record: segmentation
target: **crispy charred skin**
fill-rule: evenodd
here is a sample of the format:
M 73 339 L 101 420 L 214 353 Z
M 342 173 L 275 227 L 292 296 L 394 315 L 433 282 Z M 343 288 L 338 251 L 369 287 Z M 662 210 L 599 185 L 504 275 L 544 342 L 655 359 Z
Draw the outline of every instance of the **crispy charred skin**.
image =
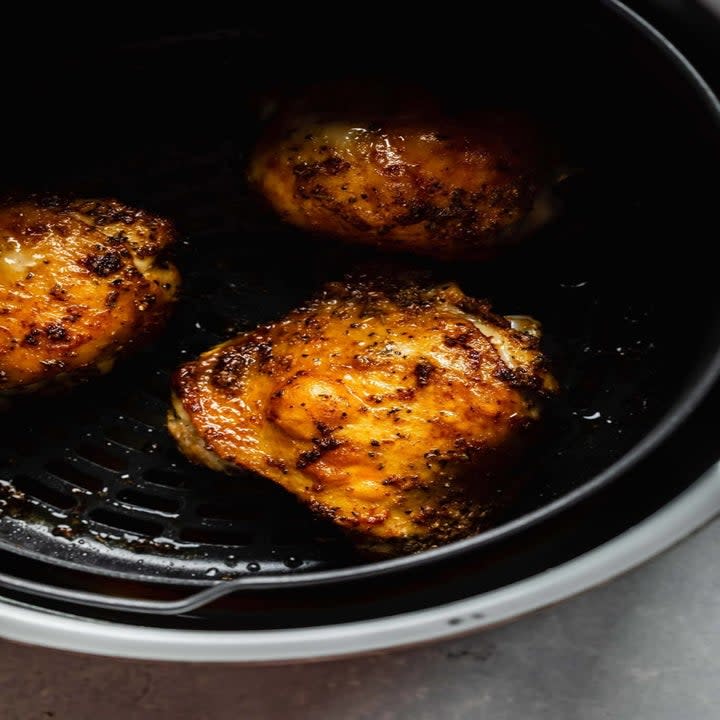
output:
M 222 471 L 250 469 L 281 484 L 317 513 L 340 525 L 364 551 L 389 554 L 413 552 L 472 534 L 493 522 L 492 513 L 504 489 L 509 492 L 517 480 L 510 468 L 530 426 L 539 418 L 538 399 L 556 388 L 538 348 L 537 323 L 526 318 L 526 332 L 514 330 L 508 320 L 492 313 L 486 303 L 469 298 L 454 284 L 426 289 L 410 282 L 402 285 L 362 279 L 328 285 L 320 297 L 274 324 L 260 327 L 214 348 L 175 372 L 169 428 L 184 453 L 192 460 Z
M 450 115 L 426 99 L 408 98 L 406 103 L 383 101 L 383 106 L 367 92 L 356 97 L 341 96 L 336 106 L 331 102 L 337 91 L 330 90 L 323 96 L 316 92 L 279 110 L 260 139 L 249 164 L 249 181 L 285 221 L 312 232 L 391 250 L 408 251 L 447 259 L 487 257 L 544 223 L 553 213 L 549 191 L 552 169 L 548 143 L 532 120 L 517 112 L 484 111 Z
M 0 201 L 0 394 L 8 395 L 51 387 L 91 374 L 109 371 L 117 355 L 152 335 L 162 324 L 177 293 L 179 278 L 176 268 L 159 257 L 175 238 L 170 222 L 112 200 L 73 200 L 32 197 L 30 199 Z

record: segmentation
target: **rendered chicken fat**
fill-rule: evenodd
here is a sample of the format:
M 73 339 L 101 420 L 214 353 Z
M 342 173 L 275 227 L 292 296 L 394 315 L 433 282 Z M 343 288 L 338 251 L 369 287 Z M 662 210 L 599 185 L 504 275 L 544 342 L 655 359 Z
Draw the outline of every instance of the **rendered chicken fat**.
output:
M 182 451 L 192 460 L 226 472 L 250 470 L 275 480 L 314 511 L 336 523 L 365 551 L 379 555 L 411 552 L 470 535 L 490 525 L 501 498 L 511 496 L 520 478 L 513 468 L 526 440 L 526 431 L 538 420 L 541 398 L 557 388 L 539 349 L 536 323 L 532 334 L 513 330 L 508 320 L 491 312 L 487 304 L 465 296 L 456 285 L 425 287 L 413 282 L 361 278 L 328 285 L 321 296 L 274 324 L 260 327 L 223 343 L 176 371 L 173 384 L 173 404 L 168 424 Z

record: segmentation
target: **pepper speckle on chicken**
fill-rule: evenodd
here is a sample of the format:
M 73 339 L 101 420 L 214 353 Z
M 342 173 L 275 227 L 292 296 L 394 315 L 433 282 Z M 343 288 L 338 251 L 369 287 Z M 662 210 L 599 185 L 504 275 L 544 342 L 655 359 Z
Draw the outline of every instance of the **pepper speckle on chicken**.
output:
M 155 332 L 164 322 L 180 284 L 176 267 L 161 258 L 164 251 L 174 241 L 175 232 L 168 221 L 114 200 L 71 200 L 52 197 L 0 201 L 0 394 L 9 395 L 28 392 L 110 370 L 116 357 Z
M 527 318 L 518 323 L 524 330 L 513 329 L 513 321 L 492 313 L 487 303 L 467 297 L 455 284 L 429 287 L 413 282 L 362 278 L 329 284 L 318 298 L 279 321 L 235 337 L 179 368 L 173 379 L 173 406 L 167 422 L 182 451 L 192 460 L 220 471 L 250 470 L 274 480 L 295 495 L 312 510 L 340 525 L 365 552 L 385 554 L 412 552 L 468 536 L 490 525 L 504 489 L 510 494 L 517 479 L 512 469 L 529 428 L 538 420 L 541 398 L 557 388 L 538 346 L 538 324 Z
M 559 174 L 555 171 L 551 144 L 535 122 L 523 113 L 495 110 L 450 112 L 426 97 L 416 98 L 400 91 L 395 98 L 379 91 L 351 92 L 349 88 L 319 88 L 299 100 L 288 101 L 277 110 L 261 136 L 249 161 L 249 182 L 284 221 L 311 232 L 393 251 L 405 251 L 447 259 L 484 259 L 545 223 L 556 212 L 550 189 Z

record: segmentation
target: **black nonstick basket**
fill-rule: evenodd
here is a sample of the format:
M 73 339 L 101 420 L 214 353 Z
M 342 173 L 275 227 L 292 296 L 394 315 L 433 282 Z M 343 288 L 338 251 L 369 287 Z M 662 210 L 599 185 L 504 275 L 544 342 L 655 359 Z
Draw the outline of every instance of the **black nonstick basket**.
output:
M 3 415 L 0 442 L 0 550 L 5 561 L 0 584 L 19 597 L 41 597 L 53 607 L 94 606 L 108 612 L 182 613 L 190 626 L 200 616 L 195 608 L 232 589 L 299 589 L 294 601 L 321 608 L 333 602 L 333 588 L 353 579 L 381 584 L 387 576 L 439 563 L 456 578 L 458 557 L 481 550 L 496 583 L 501 582 L 526 529 L 539 526 L 583 500 L 587 517 L 612 529 L 612 509 L 593 497 L 618 484 L 645 457 L 667 440 L 709 389 L 719 366 L 720 310 L 712 270 L 703 258 L 715 232 L 716 189 L 705 182 L 720 158 L 716 117 L 682 68 L 658 51 L 651 36 L 641 39 L 619 21 L 612 6 L 601 4 L 541 15 L 531 10 L 509 38 L 497 36 L 511 9 L 488 12 L 488 27 L 475 36 L 445 18 L 434 31 L 460 37 L 449 57 L 419 56 L 411 33 L 371 56 L 360 53 L 368 38 L 352 31 L 339 47 L 309 43 L 298 49 L 297 63 L 283 70 L 263 61 L 296 37 L 290 19 L 272 28 L 256 21 L 223 29 L 128 32 L 119 27 L 104 43 L 80 40 L 57 56 L 41 77 L 20 66 L 12 82 L 16 95 L 4 140 L 3 189 L 114 197 L 174 219 L 182 236 L 174 256 L 184 278 L 180 302 L 163 335 L 105 377 L 94 379 L 62 396 L 17 398 Z M 380 562 L 358 557 L 337 528 L 314 517 L 281 487 L 250 473 L 229 477 L 189 464 L 165 430 L 170 374 L 178 365 L 233 334 L 277 319 L 331 281 L 369 262 L 426 272 L 439 281 L 454 280 L 470 295 L 489 298 L 498 313 L 533 315 L 544 324 L 544 345 L 562 385 L 561 397 L 547 408 L 541 440 L 528 458 L 526 488 L 493 531 L 425 554 Z M 557 189 L 565 212 L 531 240 L 490 263 L 443 263 L 340 246 L 279 225 L 246 189 L 243 165 L 267 108 L 285 87 L 317 76 L 353 79 L 363 73 L 392 82 L 424 82 L 471 103 L 520 104 L 540 113 L 559 138 L 573 172 Z M 241 599 L 243 625 L 266 622 L 259 599 Z M 204 587 L 212 588 L 195 603 L 171 603 Z

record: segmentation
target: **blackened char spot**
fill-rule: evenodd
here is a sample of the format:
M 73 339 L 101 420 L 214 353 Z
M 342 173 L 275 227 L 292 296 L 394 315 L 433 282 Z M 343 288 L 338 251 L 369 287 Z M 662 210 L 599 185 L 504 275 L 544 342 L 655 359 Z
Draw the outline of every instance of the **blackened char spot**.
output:
M 252 361 L 252 350 L 244 346 L 232 346 L 223 351 L 219 356 L 211 375 L 211 384 L 220 388 L 226 388 L 238 385 L 246 373 L 247 369 Z
M 443 342 L 444 345 L 449 348 L 460 347 L 465 348 L 470 340 L 470 336 L 469 333 L 463 333 L 457 336 L 448 336 L 444 337 Z
M 67 291 L 57 282 L 49 291 L 49 295 L 56 300 L 62 301 L 66 299 L 67 295 Z
M 83 208 L 85 212 L 94 219 L 95 223 L 100 226 L 119 222 L 128 225 L 134 224 L 139 212 L 126 207 L 112 203 L 106 203 L 98 201 L 90 207 Z
M 293 174 L 300 178 L 307 179 L 311 178 L 318 173 L 318 164 L 314 163 L 301 162 L 297 164 L 293 167 Z
M 37 328 L 34 328 L 28 332 L 21 342 L 21 345 L 25 346 L 29 346 L 33 347 L 38 345 L 41 333 L 41 330 Z
M 303 162 L 296 164 L 293 168 L 293 173 L 298 177 L 304 179 L 309 179 L 318 175 L 334 176 L 346 171 L 351 167 L 349 163 L 336 156 L 331 156 L 320 162 L 311 163 L 309 162 Z
M 83 259 L 80 264 L 99 277 L 106 277 L 119 271 L 123 266 L 122 259 L 120 253 L 116 251 L 110 251 L 100 254 L 92 254 Z
M 128 238 L 127 234 L 122 230 L 117 232 L 117 233 L 113 235 L 108 237 L 107 242 L 111 245 L 118 245 L 127 242 Z
M 335 520 L 339 513 L 339 507 L 330 507 L 312 498 L 308 504 L 312 512 L 317 515 L 325 518 L 331 521 Z
M 431 362 L 424 360 L 417 363 L 413 371 L 416 378 L 417 384 L 420 387 L 424 387 L 428 385 L 435 369 Z
M 300 453 L 296 462 L 296 468 L 301 470 L 318 460 L 321 456 L 322 453 L 316 448 Z
M 61 342 L 67 339 L 67 332 L 65 328 L 61 325 L 57 323 L 53 323 L 46 326 L 45 331 L 46 336 L 53 342 Z
M 328 175 L 336 175 L 342 173 L 350 168 L 350 163 L 347 162 L 336 156 L 332 156 L 324 160 L 321 164 L 324 172 Z
M 315 438 L 312 440 L 314 448 L 299 454 L 296 464 L 296 469 L 302 469 L 315 462 L 324 454 L 340 446 L 341 442 L 329 434 L 319 438 Z

